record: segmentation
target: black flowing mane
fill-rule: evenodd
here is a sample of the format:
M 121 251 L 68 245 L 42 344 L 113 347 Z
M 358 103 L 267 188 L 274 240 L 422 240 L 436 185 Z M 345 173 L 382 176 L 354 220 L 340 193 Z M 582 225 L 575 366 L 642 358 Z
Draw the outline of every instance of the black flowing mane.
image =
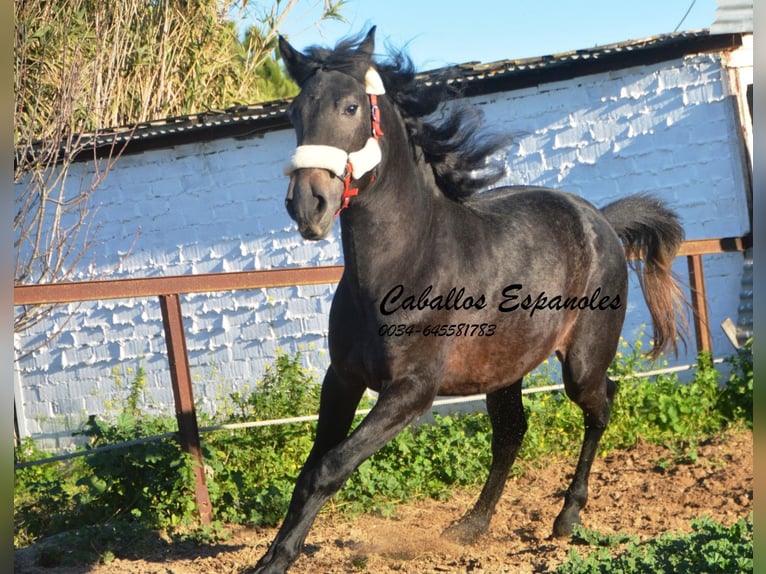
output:
M 504 175 L 502 167 L 488 165 L 488 158 L 507 144 L 508 138 L 488 134 L 482 128 L 482 114 L 478 109 L 464 102 L 455 101 L 461 94 L 446 72 L 429 73 L 430 83 L 419 80 L 412 60 L 403 50 L 388 47 L 385 59 L 374 62 L 385 86 L 387 94 L 398 106 L 416 153 L 418 149 L 432 169 L 437 186 L 447 198 L 457 201 L 462 201 L 477 192 L 493 185 Z M 305 52 L 318 69 L 339 71 L 352 74 L 367 58 L 357 50 L 366 33 L 342 39 L 333 49 L 317 46 L 308 47 Z M 444 105 L 449 101 L 453 103 L 448 106 Z

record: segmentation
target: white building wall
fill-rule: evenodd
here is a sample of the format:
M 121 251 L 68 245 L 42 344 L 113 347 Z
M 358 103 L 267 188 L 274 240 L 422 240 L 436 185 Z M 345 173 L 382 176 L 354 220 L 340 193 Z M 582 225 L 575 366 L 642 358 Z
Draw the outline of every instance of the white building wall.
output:
M 490 129 L 518 134 L 505 159 L 508 183 L 553 186 L 580 194 L 600 206 L 634 192 L 651 192 L 664 199 L 680 213 L 688 239 L 742 235 L 749 230 L 738 136 L 739 129 L 718 55 L 704 55 L 648 66 L 643 66 L 472 99 L 483 111 Z M 287 182 L 281 170 L 295 145 L 292 131 L 280 131 L 247 140 L 224 139 L 121 157 L 93 197 L 99 207 L 95 246 L 78 276 L 110 272 L 110 278 L 192 274 L 342 263 L 338 229 L 329 240 L 313 243 L 303 241 L 283 208 Z M 160 410 L 172 412 L 172 399 L 159 306 L 155 300 L 135 299 L 64 305 L 47 324 L 16 337 L 17 349 L 26 352 L 67 321 L 63 335 L 17 362 L 15 390 L 21 434 L 57 440 L 79 426 L 88 414 L 102 414 L 121 399 L 116 374 L 143 367 L 147 380 L 143 399 Z M 231 391 L 254 385 L 279 348 L 291 354 L 300 349 L 319 379 L 328 361 L 326 350 L 327 315 L 335 286 L 327 285 L 184 296 L 182 302 L 196 399 L 207 411 Z M 727 317 L 736 318 L 742 254 L 724 254 L 704 258 L 715 355 L 724 357 L 733 351 L 717 325 Z M 637 286 L 633 281 L 624 336 L 633 340 L 650 318 Z M 72 186 L 78 186 L 77 176 L 93 168 L 87 163 L 72 168 Z M 683 282 L 688 278 L 684 258 L 677 260 L 676 270 Z M 694 340 L 692 334 L 688 352 L 678 362 L 694 361 Z

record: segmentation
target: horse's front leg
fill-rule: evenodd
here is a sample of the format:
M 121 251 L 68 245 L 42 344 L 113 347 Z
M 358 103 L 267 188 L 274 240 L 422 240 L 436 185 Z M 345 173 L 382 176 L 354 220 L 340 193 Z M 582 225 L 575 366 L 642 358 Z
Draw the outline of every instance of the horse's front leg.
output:
M 301 551 L 302 539 L 296 548 L 286 548 L 281 553 L 286 557 L 279 560 L 278 551 L 280 547 L 278 543 L 287 529 L 287 525 L 296 522 L 298 514 L 310 494 L 311 472 L 326 453 L 346 438 L 354 417 L 354 413 L 365 390 L 362 384 L 350 384 L 345 381 L 341 381 L 332 365 L 327 370 L 321 389 L 319 412 L 315 441 L 296 482 L 288 512 L 278 535 L 254 570 L 248 570 L 248 572 L 283 572 Z M 293 556 L 289 561 L 286 556 Z
M 408 378 L 396 382 L 380 395 L 373 409 L 348 438 L 339 439 L 341 429 L 345 437 L 353 417 L 353 408 L 349 414 L 347 403 L 342 410 L 338 408 L 339 399 L 331 396 L 341 385 L 336 376 L 328 373 L 323 388 L 316 442 L 297 480 L 292 499 L 285 519 L 277 535 L 266 553 L 251 572 L 258 574 L 282 574 L 298 557 L 309 529 L 322 506 L 339 490 L 354 470 L 364 461 L 390 441 L 406 426 L 426 410 L 433 401 L 436 392 L 420 381 Z M 361 394 L 355 398 L 357 405 Z

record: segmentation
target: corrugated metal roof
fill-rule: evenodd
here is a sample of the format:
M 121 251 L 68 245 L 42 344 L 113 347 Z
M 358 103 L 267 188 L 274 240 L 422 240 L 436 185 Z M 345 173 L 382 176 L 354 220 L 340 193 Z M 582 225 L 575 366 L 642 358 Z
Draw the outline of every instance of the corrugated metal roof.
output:
M 649 64 L 679 58 L 689 54 L 730 50 L 741 45 L 741 37 L 736 34 L 711 35 L 707 30 L 663 35 L 545 56 L 488 63 L 471 62 L 459 65 L 420 73 L 418 79 L 424 82 L 442 81 L 459 85 L 462 97 L 509 91 L 631 66 Z M 135 126 L 103 130 L 92 138 L 97 155 L 106 156 L 111 154 L 115 146 L 125 145 L 124 154 L 226 137 L 248 138 L 270 131 L 290 128 L 285 112 L 289 101 L 280 100 L 263 103 L 143 122 Z M 93 159 L 93 147 L 81 156 L 83 160 Z
M 191 132 L 204 136 L 206 132 L 215 132 L 242 125 L 245 129 L 233 137 L 246 137 L 258 132 L 267 131 L 271 121 L 279 128 L 283 127 L 284 120 L 289 100 L 277 100 L 247 106 L 238 106 L 219 111 L 215 110 L 142 122 L 134 126 L 113 128 L 101 131 L 95 138 L 96 145 L 130 142 L 139 142 L 147 139 L 171 136 L 177 136 L 182 139 Z M 248 129 L 254 122 L 262 125 L 258 130 Z
M 729 33 L 753 33 L 753 0 L 717 0 L 716 19 L 709 30 L 714 34 Z

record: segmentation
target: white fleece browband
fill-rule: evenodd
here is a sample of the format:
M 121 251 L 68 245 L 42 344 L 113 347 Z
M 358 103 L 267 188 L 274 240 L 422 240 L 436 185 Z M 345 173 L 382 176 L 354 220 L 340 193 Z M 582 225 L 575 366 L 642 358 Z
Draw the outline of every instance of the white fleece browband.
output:
M 305 168 L 318 168 L 325 169 L 342 178 L 346 172 L 346 168 L 350 165 L 352 177 L 357 180 L 376 167 L 382 159 L 382 153 L 376 137 L 370 137 L 363 148 L 357 151 L 349 153 L 337 147 L 324 145 L 301 145 L 296 148 L 292 157 L 284 169 L 285 175 L 289 175 L 295 170 Z M 370 67 L 365 76 L 365 90 L 367 94 L 383 95 L 385 91 L 382 80 L 376 70 Z

